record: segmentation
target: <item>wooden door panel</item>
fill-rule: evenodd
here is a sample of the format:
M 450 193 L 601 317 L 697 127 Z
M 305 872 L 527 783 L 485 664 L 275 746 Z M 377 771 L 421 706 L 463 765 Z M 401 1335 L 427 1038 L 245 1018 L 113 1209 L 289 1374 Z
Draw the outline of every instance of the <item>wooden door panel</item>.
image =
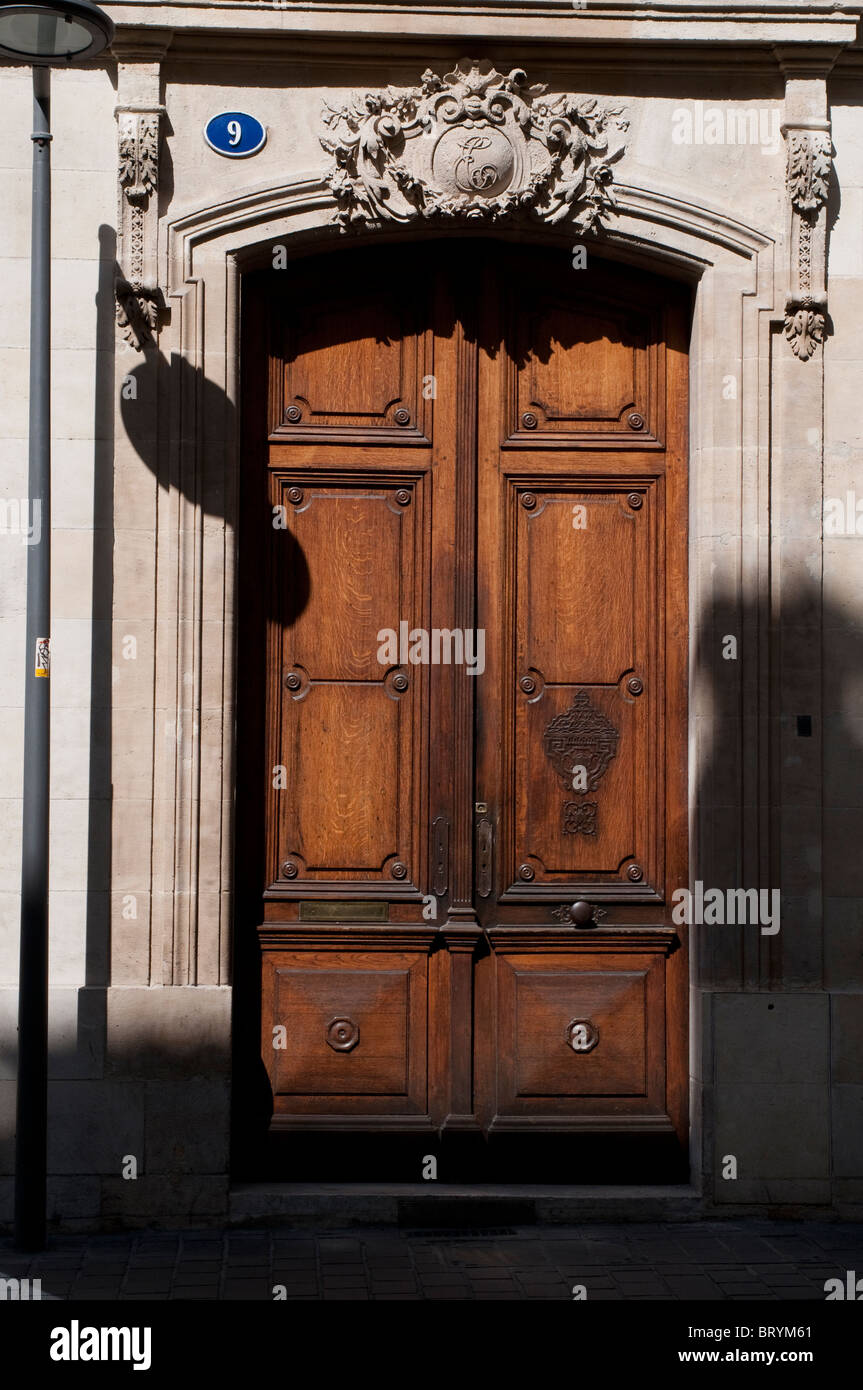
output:
M 519 267 L 517 301 L 511 305 L 507 336 L 513 347 L 506 364 L 504 439 L 511 445 L 538 448 L 604 443 L 639 448 L 660 443 L 664 433 L 664 372 L 660 307 L 640 305 L 634 297 L 622 300 L 609 281 L 606 295 L 577 289 L 578 273 L 569 270 L 562 258 L 557 269 L 538 278 L 535 269 Z M 606 279 L 600 271 L 590 277 L 596 283 Z M 548 289 L 550 279 L 556 284 L 553 292 Z
M 647 582 L 646 528 L 627 501 L 628 488 L 597 480 L 594 491 L 586 491 L 588 479 L 583 476 L 563 487 L 544 488 L 531 481 L 529 487 L 515 485 L 517 591 L 516 602 L 519 653 L 551 684 L 571 682 L 573 661 L 578 662 L 583 683 L 612 685 L 632 665 L 638 636 L 642 634 Z
M 519 1117 L 547 1118 L 552 1127 L 567 1125 L 595 1127 L 611 1121 L 619 1128 L 630 1118 L 666 1131 L 670 1126 L 665 1107 L 665 1012 L 663 954 L 659 951 L 604 949 L 597 943 L 592 951 L 568 952 L 563 944 L 546 943 L 544 949 L 523 943 L 516 950 L 501 943 L 496 953 L 497 1002 L 498 1106 L 491 1128 L 519 1127 Z
M 359 282 L 351 266 L 338 257 L 304 267 L 302 290 L 280 299 L 272 319 L 271 350 L 279 365 L 272 397 L 271 433 L 299 443 L 322 441 L 426 446 L 431 439 L 432 398 L 422 385 L 433 377 L 433 337 L 429 313 L 429 283 L 415 284 L 407 296 L 377 252 L 369 259 L 380 262 L 376 276 L 373 263 Z
M 304 695 L 284 697 L 297 707 L 286 719 L 292 726 L 283 749 L 288 785 L 297 789 L 284 809 L 278 850 L 305 867 L 304 877 L 319 874 L 334 876 L 379 875 L 385 862 L 398 859 L 398 802 L 393 790 L 398 786 L 400 707 L 398 697 L 384 699 L 378 685 L 345 686 L 313 681 Z
M 302 1127 L 304 1117 L 377 1115 L 419 1117 L 426 1114 L 428 955 L 425 951 L 318 949 L 288 950 L 275 946 L 265 954 L 263 1048 L 274 1096 L 276 1121 L 283 1126 Z
M 283 633 L 283 654 L 288 667 L 300 664 L 318 680 L 378 682 L 381 678 L 377 634 L 385 617 L 391 620 L 410 610 L 414 601 L 412 553 L 416 512 L 393 502 L 395 488 L 358 488 L 353 481 L 334 487 L 326 480 L 302 479 L 302 499 L 297 505 L 289 502 L 297 481 L 275 474 L 277 499 L 286 507 L 292 551 L 283 573 L 284 597 L 292 612 Z
M 271 888 L 325 889 L 327 884 L 364 893 L 373 882 L 403 893 L 416 890 L 414 876 L 422 873 L 423 818 L 419 807 L 426 757 L 420 736 L 425 672 L 382 653 L 381 631 L 417 622 L 423 607 L 422 544 L 423 480 L 327 476 L 272 472 L 271 500 L 283 509 L 284 527 L 274 531 L 274 594 L 276 620 L 271 627 L 271 707 L 275 716 L 271 729 L 268 764 L 284 783 L 271 791 Z
M 292 1047 L 277 1055 L 276 1086 L 279 1094 L 362 1094 L 407 1095 L 408 977 L 407 969 L 366 971 L 323 969 L 316 971 L 277 970 L 276 1013 L 288 1021 Z
M 516 576 L 510 620 L 515 664 L 506 683 L 515 692 L 510 739 L 511 782 L 503 787 L 506 889 L 529 895 L 546 884 L 577 895 L 621 881 L 645 891 L 662 876 L 662 864 L 653 856 L 663 837 L 662 808 L 648 747 L 655 734 L 655 696 L 662 674 L 657 645 L 661 626 L 654 608 L 657 564 L 656 488 L 651 484 L 580 478 L 567 486 L 509 483 L 514 521 L 514 553 L 509 563 Z
M 517 1011 L 519 1023 L 515 1092 L 519 1099 L 548 1096 L 643 1095 L 647 1086 L 645 1035 L 645 972 L 579 971 L 576 989 L 570 971 L 562 972 L 519 972 L 516 981 Z M 592 1049 L 602 1043 L 603 1051 Z

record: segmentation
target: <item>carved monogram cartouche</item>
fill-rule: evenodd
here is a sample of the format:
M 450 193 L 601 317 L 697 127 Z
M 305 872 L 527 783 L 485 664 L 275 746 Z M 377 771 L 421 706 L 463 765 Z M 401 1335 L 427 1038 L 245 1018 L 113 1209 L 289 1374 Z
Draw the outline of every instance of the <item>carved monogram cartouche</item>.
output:
M 544 101 L 545 83 L 528 86 L 525 71 L 516 68 L 505 76 L 486 61 L 463 59 L 443 78 L 426 69 L 419 87 L 406 91 L 388 90 L 356 97 L 340 108 L 325 107 L 322 146 L 335 159 L 329 185 L 338 205 L 334 219 L 342 228 L 427 218 L 498 219 L 518 213 L 535 215 L 548 222 L 570 220 L 581 233 L 597 231 L 603 215 L 613 206 L 611 165 L 625 149 L 617 138 L 629 127 L 620 108 L 605 108 L 594 97 L 565 94 Z

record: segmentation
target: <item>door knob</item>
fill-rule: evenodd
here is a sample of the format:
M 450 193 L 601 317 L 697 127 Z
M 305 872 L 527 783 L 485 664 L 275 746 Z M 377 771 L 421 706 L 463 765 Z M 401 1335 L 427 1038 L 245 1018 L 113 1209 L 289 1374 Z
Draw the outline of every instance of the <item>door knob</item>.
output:
M 584 928 L 597 925 L 598 919 L 598 913 L 594 905 L 582 900 L 573 903 L 568 910 L 568 916 L 574 926 Z

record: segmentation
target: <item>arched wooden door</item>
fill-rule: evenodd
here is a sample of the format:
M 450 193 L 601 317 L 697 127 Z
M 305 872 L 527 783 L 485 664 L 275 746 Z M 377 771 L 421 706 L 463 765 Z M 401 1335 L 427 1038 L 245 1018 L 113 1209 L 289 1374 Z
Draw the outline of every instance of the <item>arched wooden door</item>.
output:
M 686 1148 L 686 945 L 670 918 L 672 889 L 686 884 L 687 485 L 687 296 L 677 286 L 593 256 L 578 270 L 565 252 L 470 239 L 401 247 L 351 248 L 247 279 L 246 402 L 240 669 L 247 719 L 237 731 L 245 902 L 260 945 L 261 1053 L 272 1090 L 271 1130 L 395 1134 L 551 1135 L 606 1138 L 605 1154 L 638 1137 L 679 1156 Z

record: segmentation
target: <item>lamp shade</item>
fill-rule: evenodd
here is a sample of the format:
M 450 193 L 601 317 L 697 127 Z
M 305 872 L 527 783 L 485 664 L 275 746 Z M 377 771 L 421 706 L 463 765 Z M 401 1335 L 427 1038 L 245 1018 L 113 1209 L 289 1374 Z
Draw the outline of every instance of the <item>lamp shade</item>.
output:
M 63 66 L 90 58 L 101 52 L 113 40 L 114 26 L 110 18 L 91 0 L 54 0 L 54 3 L 0 4 L 0 56 L 37 65 Z

